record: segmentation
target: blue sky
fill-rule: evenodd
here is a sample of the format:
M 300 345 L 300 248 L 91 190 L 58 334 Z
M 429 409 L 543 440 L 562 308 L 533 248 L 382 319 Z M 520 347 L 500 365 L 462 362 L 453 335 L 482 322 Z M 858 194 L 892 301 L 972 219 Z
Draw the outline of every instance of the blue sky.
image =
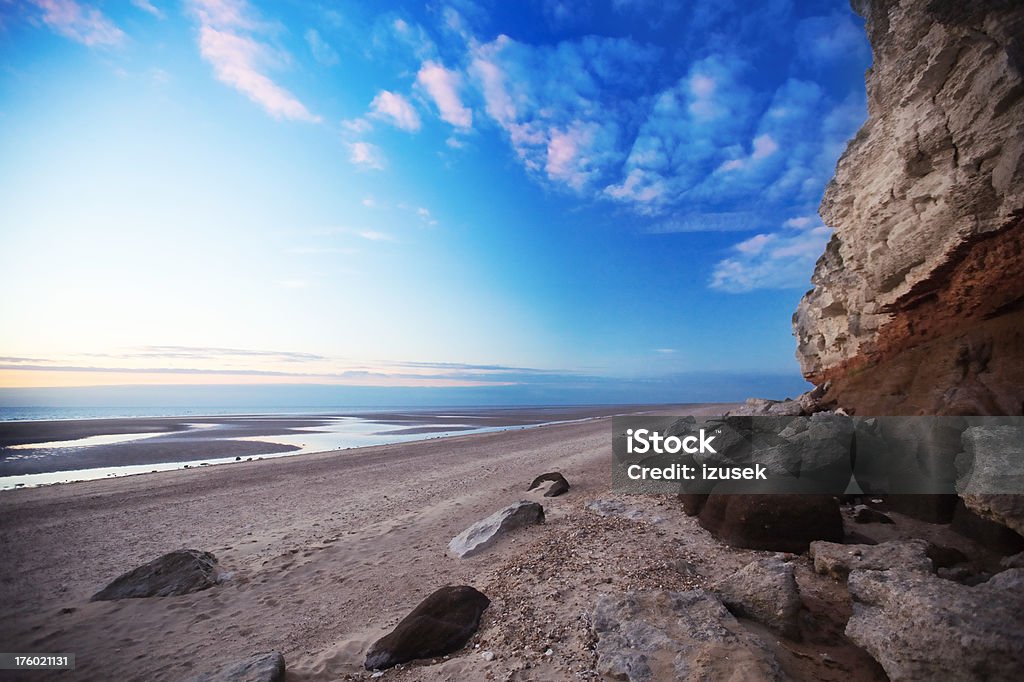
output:
M 704 399 L 801 390 L 789 320 L 829 234 L 815 209 L 840 153 L 866 116 L 863 77 L 871 56 L 860 21 L 842 0 L 741 2 L 576 1 L 323 2 L 0 0 L 0 277 L 6 294 L 0 301 L 0 385 L 7 388 L 112 385 L 309 385 L 459 392 L 491 401 L 593 402 Z

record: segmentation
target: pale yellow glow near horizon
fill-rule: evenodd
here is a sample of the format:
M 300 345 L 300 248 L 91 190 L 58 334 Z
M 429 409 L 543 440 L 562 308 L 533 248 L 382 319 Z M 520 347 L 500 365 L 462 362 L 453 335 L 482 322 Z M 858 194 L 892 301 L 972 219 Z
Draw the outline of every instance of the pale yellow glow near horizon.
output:
M 381 377 L 365 377 L 357 379 L 322 376 L 258 376 L 239 374 L 189 374 L 120 372 L 115 370 L 82 372 L 55 370 L 51 371 L 0 369 L 0 388 L 44 388 L 113 386 L 202 385 L 285 385 L 308 384 L 348 386 L 387 387 L 419 387 L 436 388 L 490 386 L 512 386 L 515 382 L 476 381 L 426 377 L 409 378 Z

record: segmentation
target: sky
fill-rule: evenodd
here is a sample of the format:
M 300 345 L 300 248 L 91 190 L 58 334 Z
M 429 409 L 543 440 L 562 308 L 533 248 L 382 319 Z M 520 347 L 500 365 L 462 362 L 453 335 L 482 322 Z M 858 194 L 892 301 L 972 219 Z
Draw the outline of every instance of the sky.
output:
M 844 146 L 867 116 L 863 80 L 872 59 L 861 22 L 844 0 L 667 0 L 451 0 L 447 2 L 249 2 L 242 0 L 0 0 L 0 376 L 0 403 L 16 404 L 94 386 L 147 387 L 147 399 L 249 386 L 255 394 L 335 402 L 382 394 L 397 404 L 416 394 L 437 402 L 648 402 L 775 397 L 803 390 L 789 320 L 831 233 L 815 211 Z

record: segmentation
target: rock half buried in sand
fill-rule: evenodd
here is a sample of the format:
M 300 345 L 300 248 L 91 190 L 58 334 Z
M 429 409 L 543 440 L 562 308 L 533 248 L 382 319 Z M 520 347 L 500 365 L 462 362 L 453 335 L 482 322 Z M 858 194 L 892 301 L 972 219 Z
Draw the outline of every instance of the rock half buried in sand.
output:
M 796 640 L 800 638 L 798 616 L 802 604 L 794 573 L 793 564 L 778 557 L 770 557 L 754 561 L 714 585 L 714 590 L 722 601 L 733 614 L 760 622 L 787 638 Z
M 811 543 L 809 551 L 816 573 L 830 576 L 837 580 L 845 580 L 853 570 L 886 570 L 894 568 L 906 571 L 933 573 L 933 564 L 928 555 L 929 542 L 918 539 L 885 542 L 875 545 L 849 545 L 818 541 Z
M 561 473 L 557 472 L 549 472 L 536 477 L 529 487 L 528 491 L 532 490 L 547 482 L 552 482 L 552 484 L 544 494 L 544 497 L 557 497 L 567 492 L 570 488 L 569 483 Z
M 491 601 L 471 586 L 446 586 L 435 591 L 425 599 L 397 625 L 393 631 L 375 642 L 368 651 L 364 666 L 368 670 L 389 668 L 412 660 L 449 654 L 464 646 L 478 628 L 481 616 Z
M 231 664 L 214 673 L 206 674 L 193 678 L 192 682 L 284 682 L 286 669 L 284 657 L 279 652 L 273 651 L 255 656 L 248 659 Z
M 724 542 L 735 547 L 798 553 L 805 552 L 811 542 L 817 540 L 841 541 L 844 535 L 843 524 L 838 501 L 833 496 L 814 494 L 734 494 L 720 484 L 708 498 L 698 517 L 700 525 Z
M 945 680 L 1018 680 L 1024 667 L 1024 569 L 1008 569 L 976 587 L 969 587 L 926 573 L 895 570 L 885 571 L 855 571 L 850 574 L 848 585 L 853 601 L 853 614 L 846 627 L 846 635 L 878 661 L 891 681 L 938 679 Z
M 853 519 L 855 523 L 862 524 L 876 523 L 887 524 L 893 524 L 895 523 L 891 517 L 882 512 L 865 505 L 856 505 L 853 511 Z
M 448 546 L 449 552 L 459 558 L 467 558 L 485 550 L 497 542 L 501 536 L 518 527 L 542 523 L 545 519 L 542 505 L 535 502 L 521 501 L 502 509 L 469 527 L 451 540 Z
M 604 679 L 627 680 L 631 682 L 654 682 L 662 680 L 776 680 L 785 678 L 775 658 L 758 639 L 747 633 L 717 598 L 705 590 L 693 590 L 681 593 L 664 591 L 602 595 L 598 599 L 592 618 L 593 631 L 596 638 L 597 672 Z
M 207 589 L 215 585 L 219 580 L 217 560 L 213 554 L 192 549 L 173 551 L 137 568 L 123 574 L 92 596 L 91 601 L 97 601 L 182 595 Z

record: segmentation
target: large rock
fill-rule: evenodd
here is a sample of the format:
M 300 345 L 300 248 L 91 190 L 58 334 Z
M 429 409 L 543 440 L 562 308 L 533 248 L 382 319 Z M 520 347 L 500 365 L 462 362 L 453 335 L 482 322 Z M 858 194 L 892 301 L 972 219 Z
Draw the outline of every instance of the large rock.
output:
M 252 657 L 248 659 L 231 664 L 214 673 L 203 674 L 193 678 L 192 682 L 284 682 L 286 670 L 284 657 L 279 652 L 273 651 Z
M 552 472 L 539 475 L 533 481 L 527 490 L 530 491 L 550 481 L 551 484 L 545 492 L 543 497 L 556 497 L 568 492 L 570 486 L 564 475 L 559 472 Z
M 840 159 L 820 207 L 821 219 L 836 231 L 812 275 L 813 288 L 802 300 L 793 318 L 803 375 L 817 385 L 832 381 L 821 403 L 835 403 L 858 414 L 1020 414 L 1024 395 L 1024 276 L 1024 127 L 1024 4 L 1016 0 L 933 0 L 858 0 L 854 5 L 864 15 L 874 59 L 866 79 L 869 117 Z
M 698 517 L 700 525 L 731 546 L 745 548 L 800 553 L 806 551 L 811 542 L 817 540 L 841 541 L 845 535 L 838 500 L 832 496 L 808 494 L 738 494 L 727 491 L 724 486 L 719 486 L 707 499 Z
M 483 613 L 491 601 L 471 586 L 446 586 L 435 591 L 424 600 L 398 624 L 392 632 L 378 640 L 369 648 L 364 665 L 367 670 L 384 669 L 416 659 L 447 655 L 463 647 L 477 630 Z
M 852 570 L 887 570 L 893 568 L 901 570 L 931 573 L 934 567 L 928 554 L 929 542 L 914 539 L 885 542 L 875 545 L 847 545 L 819 541 L 810 543 L 810 553 L 816 573 L 830 576 L 838 580 L 845 580 Z
M 958 471 L 957 488 L 967 508 L 973 511 L 983 518 L 1002 524 L 1020 534 L 1024 534 L 1024 495 L 1020 494 L 1024 491 L 1024 426 L 1008 423 L 969 427 L 962 434 L 963 451 L 956 461 Z
M 1024 667 L 1024 568 L 1006 571 L 975 587 L 969 587 L 925 573 L 892 569 L 888 571 L 855 571 L 850 574 L 848 585 L 853 601 L 853 614 L 846 627 L 846 635 L 878 661 L 893 682 L 935 679 L 965 682 L 979 680 L 1018 680 Z
M 207 589 L 217 584 L 219 577 L 217 561 L 213 554 L 191 549 L 173 551 L 137 568 L 123 574 L 92 596 L 91 601 L 100 601 L 136 598 L 173 596 L 186 594 Z
M 662 591 L 644 593 L 606 594 L 599 597 L 592 618 L 593 631 L 596 638 L 597 671 L 603 678 L 633 682 L 655 682 L 663 680 L 779 680 L 784 678 L 776 660 L 760 641 L 748 634 L 717 598 L 704 590 L 694 590 L 681 593 Z
M 502 509 L 469 527 L 449 542 L 448 551 L 459 558 L 466 558 L 482 552 L 490 547 L 511 530 L 528 525 L 543 523 L 545 519 L 542 505 L 535 502 L 521 501 Z
M 736 615 L 758 621 L 787 638 L 798 640 L 800 636 L 798 617 L 802 605 L 794 573 L 793 564 L 778 557 L 769 557 L 753 561 L 731 575 L 717 582 L 713 588 L 727 608 Z

